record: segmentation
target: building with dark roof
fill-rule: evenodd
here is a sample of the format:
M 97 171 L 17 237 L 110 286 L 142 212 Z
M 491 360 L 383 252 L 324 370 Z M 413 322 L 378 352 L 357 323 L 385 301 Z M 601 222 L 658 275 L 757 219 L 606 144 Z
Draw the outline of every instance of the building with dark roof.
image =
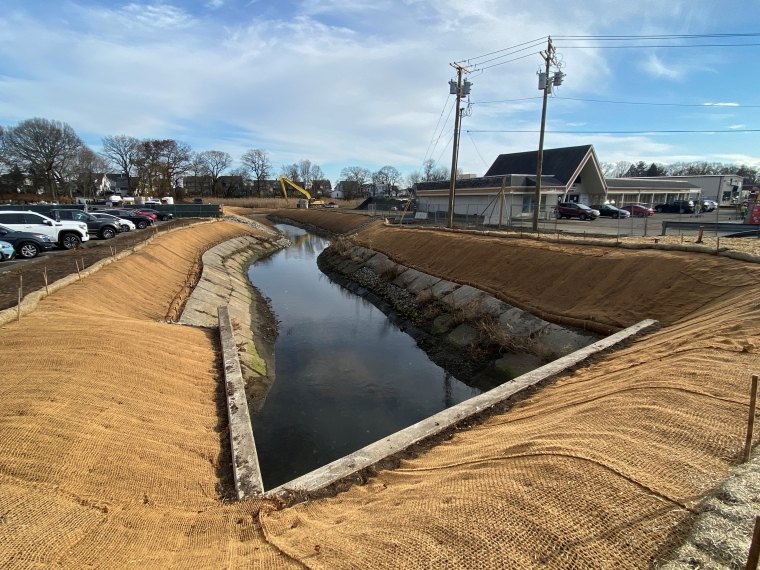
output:
M 534 208 L 537 164 L 537 151 L 499 155 L 483 177 L 457 180 L 454 211 L 458 215 L 481 215 L 485 224 L 495 224 L 500 219 L 531 216 Z M 602 203 L 606 200 L 607 188 L 599 163 L 592 145 L 544 150 L 541 183 L 541 216 L 547 218 L 558 202 L 564 200 L 585 203 Z M 449 181 L 418 183 L 416 187 L 420 210 L 448 212 Z
M 701 186 L 693 180 L 653 178 L 627 178 L 605 179 L 593 145 L 583 145 L 545 150 L 543 155 L 540 214 L 541 219 L 549 218 L 558 202 L 567 201 L 590 205 L 612 203 L 621 206 L 636 203 L 652 205 L 682 199 L 704 199 Z M 500 154 L 482 177 L 456 180 L 454 213 L 460 216 L 479 216 L 484 224 L 494 225 L 503 220 L 532 217 L 535 203 L 537 151 Z M 416 184 L 419 211 L 448 213 L 450 185 L 448 181 L 423 182 Z

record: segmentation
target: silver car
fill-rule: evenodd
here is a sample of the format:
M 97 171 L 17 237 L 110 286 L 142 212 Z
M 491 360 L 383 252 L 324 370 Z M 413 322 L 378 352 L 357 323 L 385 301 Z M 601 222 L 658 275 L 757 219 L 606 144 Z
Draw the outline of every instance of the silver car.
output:
M 4 241 L 0 241 L 0 261 L 12 260 L 15 256 L 15 251 L 14 247 L 11 243 Z

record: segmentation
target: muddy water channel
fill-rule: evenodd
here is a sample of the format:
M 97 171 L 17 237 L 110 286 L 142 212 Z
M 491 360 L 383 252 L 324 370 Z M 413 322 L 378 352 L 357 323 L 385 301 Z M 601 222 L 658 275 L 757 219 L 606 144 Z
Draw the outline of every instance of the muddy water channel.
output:
M 252 419 L 265 488 L 272 488 L 330 462 L 439 411 L 480 393 L 479 389 L 469 387 L 432 362 L 410 336 L 400 330 L 375 306 L 331 281 L 317 268 L 317 257 L 329 244 L 328 240 L 292 226 L 278 225 L 279 230 L 290 236 L 293 245 L 257 262 L 249 268 L 249 280 L 271 303 L 271 307 L 279 323 L 279 332 L 275 345 L 275 380 L 260 411 Z

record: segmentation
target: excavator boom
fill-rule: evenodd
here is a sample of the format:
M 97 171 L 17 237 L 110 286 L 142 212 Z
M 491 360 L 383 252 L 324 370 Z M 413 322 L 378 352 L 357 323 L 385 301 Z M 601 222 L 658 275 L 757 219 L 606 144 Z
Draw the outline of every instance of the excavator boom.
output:
M 283 194 L 287 202 L 287 193 L 286 184 L 290 186 L 295 190 L 303 194 L 312 206 L 323 206 L 324 202 L 321 200 L 317 200 L 313 198 L 309 192 L 296 183 L 290 179 L 284 176 L 280 176 L 279 181 Z

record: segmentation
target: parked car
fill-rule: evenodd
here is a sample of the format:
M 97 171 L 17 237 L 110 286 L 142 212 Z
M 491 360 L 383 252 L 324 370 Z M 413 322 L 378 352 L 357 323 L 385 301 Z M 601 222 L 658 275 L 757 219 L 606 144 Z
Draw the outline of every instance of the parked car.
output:
M 44 234 L 64 249 L 70 249 L 78 247 L 84 242 L 89 240 L 89 236 L 87 224 L 79 221 L 56 221 L 44 215 L 31 211 L 22 211 L 6 210 L 0 212 L 0 224 L 13 230 Z
M 622 218 L 627 218 L 631 215 L 628 211 L 618 208 L 613 205 L 609 204 L 604 204 L 600 205 L 592 205 L 591 208 L 598 210 L 601 217 Z
M 560 202 L 557 206 L 557 219 L 568 218 L 577 218 L 581 220 L 594 220 L 598 218 L 601 213 L 597 210 L 592 208 L 584 204 L 569 202 Z
M 158 220 L 158 216 L 155 214 L 151 212 L 146 209 L 134 209 L 133 212 L 134 214 L 148 217 L 154 221 L 154 222 Z
M 203 198 L 197 197 L 195 198 L 193 198 L 193 204 L 203 204 Z
M 145 208 L 141 207 L 134 210 L 138 213 L 143 214 L 151 214 L 155 216 L 159 220 L 163 221 L 170 220 L 174 218 L 174 214 L 169 212 L 164 212 L 160 211 L 150 208 Z
M 0 261 L 12 260 L 15 256 L 15 250 L 12 244 L 6 241 L 0 241 Z
M 653 207 L 656 213 L 677 213 L 682 214 L 686 213 L 691 214 L 695 212 L 693 200 L 676 200 L 675 201 L 663 204 L 658 204 Z
M 0 240 L 13 244 L 17 257 L 28 259 L 36 257 L 40 252 L 49 250 L 55 248 L 55 242 L 48 236 L 44 234 L 29 232 L 15 231 L 9 228 L 0 225 Z
M 90 212 L 91 215 L 97 218 L 101 219 L 105 219 L 112 220 L 120 226 L 122 232 L 127 232 L 132 231 L 136 229 L 136 225 L 132 222 L 128 220 L 114 216 L 110 214 L 106 214 L 102 212 Z
M 718 209 L 719 205 L 717 202 L 712 200 L 706 199 L 707 200 L 703 200 L 702 207 L 702 211 L 705 212 L 710 212 L 714 211 Z
M 99 212 L 110 214 L 133 222 L 138 229 L 143 229 L 153 224 L 153 219 L 149 218 L 151 217 L 136 214 L 133 210 L 125 209 L 106 209 Z
M 654 210 L 648 206 L 640 204 L 633 204 L 631 205 L 623 206 L 621 209 L 629 212 L 632 216 L 637 217 L 646 217 L 654 215 Z
M 86 224 L 90 235 L 94 235 L 102 239 L 111 239 L 117 235 L 121 230 L 121 226 L 112 220 L 101 219 L 83 211 L 76 209 L 66 208 L 68 209 L 54 209 L 50 210 L 50 216 L 57 221 L 78 221 Z

